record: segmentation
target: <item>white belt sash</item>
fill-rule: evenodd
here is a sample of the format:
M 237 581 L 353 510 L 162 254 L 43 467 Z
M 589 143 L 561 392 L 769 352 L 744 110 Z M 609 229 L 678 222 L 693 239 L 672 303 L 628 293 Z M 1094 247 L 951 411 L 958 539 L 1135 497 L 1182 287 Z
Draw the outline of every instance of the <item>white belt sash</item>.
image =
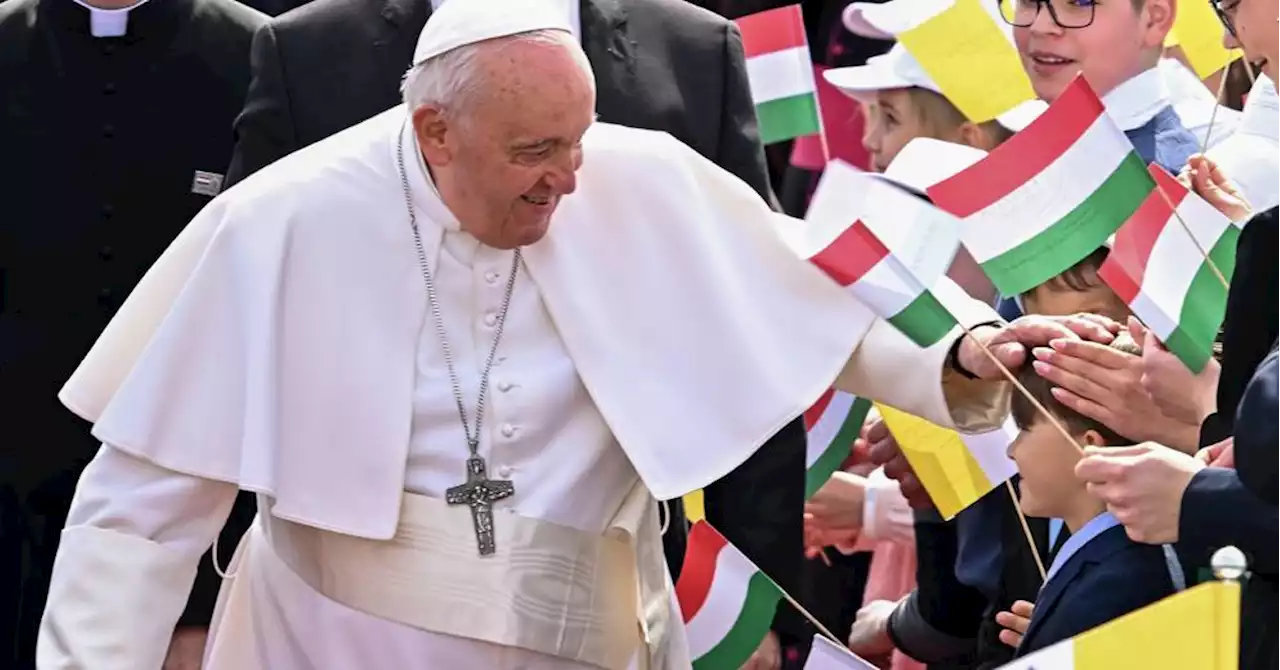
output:
M 654 501 L 642 484 L 635 485 L 603 536 L 520 516 L 505 510 L 494 510 L 495 555 L 479 557 L 470 513 L 465 508 L 451 507 L 442 500 L 405 493 L 396 537 L 388 541 L 376 541 L 325 531 L 262 515 L 258 518 L 275 553 L 313 590 L 350 608 L 424 630 L 526 649 L 611 669 L 625 670 L 641 648 L 639 668 L 653 667 L 669 622 L 669 592 Z

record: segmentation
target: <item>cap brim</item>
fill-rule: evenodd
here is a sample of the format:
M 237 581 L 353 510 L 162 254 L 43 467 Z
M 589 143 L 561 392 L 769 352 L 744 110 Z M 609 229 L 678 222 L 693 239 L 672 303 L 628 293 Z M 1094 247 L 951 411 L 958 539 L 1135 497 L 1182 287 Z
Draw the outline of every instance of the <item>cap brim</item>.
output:
M 822 73 L 826 81 L 846 95 L 861 100 L 878 91 L 907 88 L 919 85 L 885 68 L 870 66 L 855 66 L 851 67 L 829 69 Z

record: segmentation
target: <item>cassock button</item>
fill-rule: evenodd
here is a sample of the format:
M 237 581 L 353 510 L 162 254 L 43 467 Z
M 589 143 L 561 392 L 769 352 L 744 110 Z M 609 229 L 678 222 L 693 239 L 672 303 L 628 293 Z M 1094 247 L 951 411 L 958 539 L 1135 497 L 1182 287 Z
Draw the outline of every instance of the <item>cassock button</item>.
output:
M 108 123 L 103 125 L 102 130 L 102 134 L 104 138 L 110 138 L 114 137 L 115 133 L 115 128 L 112 124 Z
M 106 82 L 103 87 L 103 93 L 107 95 L 115 94 L 116 90 L 116 85 L 112 82 Z
M 108 246 L 103 246 L 99 251 L 100 258 L 103 260 L 111 260 L 114 255 L 112 247 Z
M 98 298 L 98 303 L 100 307 L 107 308 L 113 307 L 112 299 L 113 293 L 110 288 L 103 288 L 99 291 Z
M 114 207 L 110 204 L 104 204 L 101 208 L 101 212 L 104 218 L 109 218 L 113 215 L 115 211 Z
M 484 322 L 486 326 L 493 327 L 497 324 L 497 315 L 491 311 L 490 313 L 486 314 L 484 318 Z
M 501 433 L 504 437 L 509 438 L 514 437 L 516 430 L 515 426 L 509 424 L 503 424 L 501 428 Z

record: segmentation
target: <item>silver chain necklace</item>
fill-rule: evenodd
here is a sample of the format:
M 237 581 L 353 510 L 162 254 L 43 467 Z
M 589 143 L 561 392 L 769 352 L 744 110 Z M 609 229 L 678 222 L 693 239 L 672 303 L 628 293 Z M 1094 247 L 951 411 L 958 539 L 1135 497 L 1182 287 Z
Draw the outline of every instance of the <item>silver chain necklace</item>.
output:
M 397 146 L 397 162 L 407 211 L 429 304 L 452 386 L 453 393 L 466 438 L 468 451 L 466 483 L 446 490 L 447 504 L 470 506 L 480 555 L 485 556 L 495 553 L 492 503 L 515 494 L 512 481 L 488 479 L 486 462 L 478 453 L 490 373 L 503 332 L 521 258 L 521 251 L 518 247 L 514 252 L 511 270 L 506 285 L 502 304 L 496 320 L 494 338 L 481 377 L 476 406 L 475 428 L 473 433 L 466 411 L 462 390 L 446 331 L 433 276 L 430 270 L 414 207 L 404 159 L 404 135 L 402 127 Z

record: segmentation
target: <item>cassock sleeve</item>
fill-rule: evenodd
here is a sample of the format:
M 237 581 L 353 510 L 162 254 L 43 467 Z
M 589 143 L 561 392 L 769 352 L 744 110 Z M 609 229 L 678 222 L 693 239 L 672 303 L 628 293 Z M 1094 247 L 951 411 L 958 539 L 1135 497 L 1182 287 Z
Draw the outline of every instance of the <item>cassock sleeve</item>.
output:
M 887 321 L 878 319 L 873 324 L 836 380 L 835 387 L 861 397 L 868 397 L 941 426 L 967 433 L 978 433 L 998 429 L 1007 417 L 1009 404 L 1009 385 L 1001 381 L 970 380 L 949 368 L 948 357 L 952 345 L 964 335 L 959 327 L 930 347 L 922 349 Z M 968 328 L 1001 320 L 989 305 L 970 297 L 948 279 L 942 277 L 932 290 L 962 324 Z
M 104 445 L 83 473 L 71 505 L 55 563 L 37 645 L 37 663 L 39 668 L 91 668 L 95 670 L 132 670 L 162 667 L 170 638 L 185 605 L 200 558 L 220 530 L 237 495 L 235 486 L 169 471 Z

